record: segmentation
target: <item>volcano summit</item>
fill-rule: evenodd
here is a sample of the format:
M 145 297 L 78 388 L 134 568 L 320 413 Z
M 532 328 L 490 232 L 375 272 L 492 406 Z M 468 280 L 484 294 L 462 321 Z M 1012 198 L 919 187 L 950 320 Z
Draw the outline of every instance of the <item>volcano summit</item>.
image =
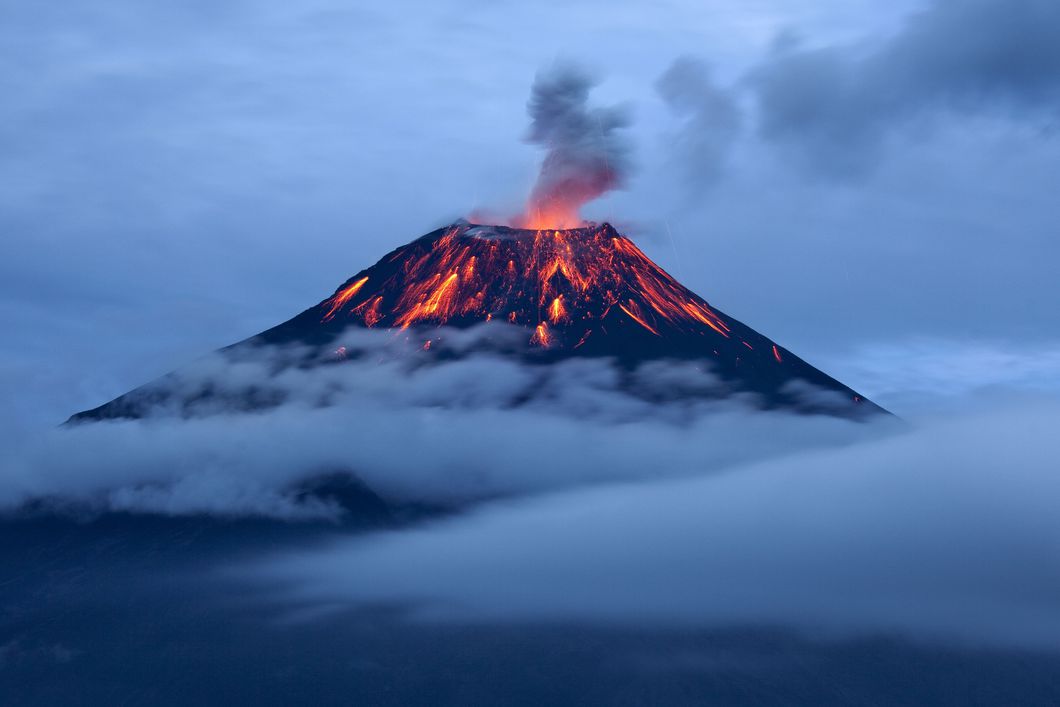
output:
M 673 361 L 689 362 L 722 384 L 698 395 L 719 398 L 747 392 L 762 407 L 855 416 L 882 410 L 858 394 L 759 333 L 714 308 L 659 267 L 628 239 L 607 223 L 562 230 L 533 230 L 459 222 L 428 234 L 392 252 L 345 282 L 333 295 L 286 322 L 224 350 L 232 355 L 264 346 L 297 346 L 314 353 L 297 365 L 337 364 L 358 358 L 357 353 L 337 344 L 349 328 L 384 330 L 443 362 L 456 354 L 443 346 L 449 331 L 481 328 L 479 351 L 520 358 L 530 365 L 547 365 L 572 358 L 607 359 L 628 372 L 650 362 Z M 170 401 L 177 392 L 167 389 L 164 378 L 70 419 L 81 420 L 144 416 L 160 399 Z M 512 346 L 512 332 L 523 332 Z

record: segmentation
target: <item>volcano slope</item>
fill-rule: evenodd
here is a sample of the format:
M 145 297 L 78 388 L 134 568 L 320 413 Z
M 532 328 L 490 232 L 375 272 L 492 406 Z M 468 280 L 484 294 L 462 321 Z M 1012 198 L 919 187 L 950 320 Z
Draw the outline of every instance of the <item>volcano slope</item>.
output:
M 334 294 L 286 322 L 224 349 L 222 355 L 237 358 L 266 348 L 300 352 L 282 364 L 306 367 L 364 362 L 379 354 L 341 343 L 348 330 L 382 330 L 430 364 L 469 355 L 469 349 L 445 346 L 454 332 L 478 331 L 472 353 L 512 357 L 536 367 L 578 358 L 603 360 L 629 375 L 646 365 L 669 361 L 692 365 L 714 384 L 681 389 L 679 395 L 723 399 L 738 395 L 760 407 L 861 418 L 885 411 L 866 398 L 749 327 L 714 308 L 651 261 L 635 244 L 607 223 L 563 230 L 531 230 L 460 222 L 432 232 L 392 252 L 343 283 Z M 175 387 L 172 373 L 93 409 L 72 415 L 69 422 L 144 417 L 163 404 L 189 409 L 218 393 L 207 388 L 190 393 Z M 228 402 L 247 410 L 279 403 L 248 388 L 241 400 Z M 629 393 L 659 397 L 659 392 L 640 393 L 631 384 Z M 400 356 L 402 347 L 394 346 L 387 355 Z

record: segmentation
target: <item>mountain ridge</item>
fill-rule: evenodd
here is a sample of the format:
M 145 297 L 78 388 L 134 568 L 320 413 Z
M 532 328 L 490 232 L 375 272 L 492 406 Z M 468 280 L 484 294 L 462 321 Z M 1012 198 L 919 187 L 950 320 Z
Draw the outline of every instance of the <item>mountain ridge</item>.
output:
M 628 370 L 649 361 L 672 360 L 697 362 L 727 385 L 717 398 L 745 392 L 757 396 L 762 407 L 857 417 L 884 410 L 772 340 L 717 309 L 673 278 L 609 224 L 591 224 L 573 229 L 524 229 L 459 222 L 437 229 L 394 250 L 345 281 L 329 297 L 280 324 L 221 350 L 234 353 L 252 347 L 298 344 L 326 353 L 349 327 L 392 331 L 415 340 L 428 352 L 443 332 L 499 323 L 526 330 L 525 345 L 494 350 L 541 366 L 573 358 L 607 359 Z M 69 422 L 141 416 L 151 407 L 142 398 L 150 383 L 98 407 L 73 415 Z M 330 363 L 347 358 L 345 347 L 331 350 Z M 823 393 L 816 402 L 809 399 L 808 390 Z M 438 352 L 440 361 L 453 353 Z

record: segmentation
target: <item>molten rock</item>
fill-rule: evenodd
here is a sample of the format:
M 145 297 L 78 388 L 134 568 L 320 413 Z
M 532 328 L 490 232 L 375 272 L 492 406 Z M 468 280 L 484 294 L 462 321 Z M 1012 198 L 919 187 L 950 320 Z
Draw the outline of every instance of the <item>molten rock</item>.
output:
M 531 365 L 546 365 L 575 357 L 606 359 L 628 372 L 663 361 L 691 362 L 723 385 L 703 388 L 700 394 L 716 398 L 749 393 L 760 406 L 852 416 L 882 411 L 879 407 L 764 336 L 719 311 L 671 277 L 608 223 L 564 230 L 532 230 L 460 223 L 433 232 L 394 251 L 348 280 L 332 296 L 290 320 L 226 350 L 234 355 L 255 347 L 298 345 L 318 353 L 308 361 L 338 363 L 357 358 L 338 344 L 348 327 L 390 330 L 395 337 L 442 361 L 461 354 L 443 345 L 449 332 L 483 325 L 485 348 L 495 354 L 518 357 Z M 73 416 L 73 420 L 142 416 L 153 403 L 170 396 L 156 382 L 97 408 Z M 512 329 L 524 332 L 514 347 L 511 342 Z

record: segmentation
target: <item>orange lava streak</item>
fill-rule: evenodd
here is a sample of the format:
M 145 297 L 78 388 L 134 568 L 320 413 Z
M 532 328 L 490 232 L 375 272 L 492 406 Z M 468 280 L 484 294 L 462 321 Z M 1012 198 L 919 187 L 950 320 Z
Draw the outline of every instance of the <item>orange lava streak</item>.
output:
M 334 316 L 365 284 L 369 278 L 365 276 L 345 288 L 333 297 L 331 301 L 332 302 L 330 310 L 325 314 L 322 321 L 330 321 Z
M 579 268 L 574 251 L 570 243 L 561 232 L 556 231 L 550 232 L 540 231 L 535 235 L 532 260 L 537 260 L 541 254 L 547 254 L 545 262 L 537 267 L 542 290 L 542 297 L 546 296 L 551 287 L 551 282 L 556 275 L 561 275 L 574 287 L 583 292 L 594 282 L 593 276 L 584 272 Z
M 500 228 L 462 224 L 447 229 L 434 239 L 415 241 L 384 262 L 391 265 L 378 276 L 372 271 L 371 292 L 364 290 L 368 277 L 359 279 L 322 304 L 328 321 L 345 308 L 366 326 L 381 324 L 404 329 L 419 323 L 466 326 L 495 318 L 532 328 L 534 343 L 547 347 L 570 346 L 587 327 L 595 328 L 620 308 L 633 322 L 658 336 L 667 336 L 667 330 L 704 331 L 705 327 L 724 337 L 730 337 L 729 325 L 710 306 L 656 265 L 635 245 L 606 225 L 567 230 L 512 231 Z M 359 292 L 363 300 L 353 301 Z
M 380 312 L 380 307 L 382 300 L 382 296 L 378 296 L 372 299 L 366 301 L 354 308 L 353 312 L 360 313 L 362 309 L 364 310 L 362 315 L 365 323 L 369 328 L 375 325 L 383 316 Z
M 556 324 L 569 321 L 569 317 L 563 303 L 563 296 L 561 295 L 554 298 L 549 308 L 549 320 L 554 324 Z
M 547 325 L 545 322 L 541 322 L 536 327 L 530 339 L 530 343 L 539 345 L 545 348 L 549 348 L 552 343 L 552 338 Z
M 775 358 L 778 363 L 782 363 L 782 358 L 776 345 L 773 345 L 772 348 L 773 354 Z
M 628 302 L 630 306 L 628 309 L 625 305 L 619 304 L 620 309 L 637 322 L 637 323 L 657 336 L 660 336 L 659 332 L 651 326 L 642 318 L 643 314 L 634 300 L 630 299 Z
M 453 272 L 423 301 L 412 306 L 396 320 L 396 324 L 404 329 L 419 319 L 436 318 L 444 322 L 452 306 L 455 292 L 454 287 L 458 279 L 457 273 Z
M 676 323 L 684 319 L 692 319 L 708 326 L 724 336 L 729 337 L 728 328 L 713 311 L 705 305 L 687 297 L 668 284 L 656 282 L 656 278 L 650 277 L 637 273 L 636 277 L 641 293 L 649 305 L 661 316 L 672 323 Z
M 629 257 L 636 265 L 634 274 L 642 294 L 647 302 L 660 316 L 673 323 L 690 318 L 708 326 L 725 337 L 729 336 L 728 327 L 704 302 L 683 287 L 663 271 L 630 241 L 623 238 L 612 238 L 616 249 Z

